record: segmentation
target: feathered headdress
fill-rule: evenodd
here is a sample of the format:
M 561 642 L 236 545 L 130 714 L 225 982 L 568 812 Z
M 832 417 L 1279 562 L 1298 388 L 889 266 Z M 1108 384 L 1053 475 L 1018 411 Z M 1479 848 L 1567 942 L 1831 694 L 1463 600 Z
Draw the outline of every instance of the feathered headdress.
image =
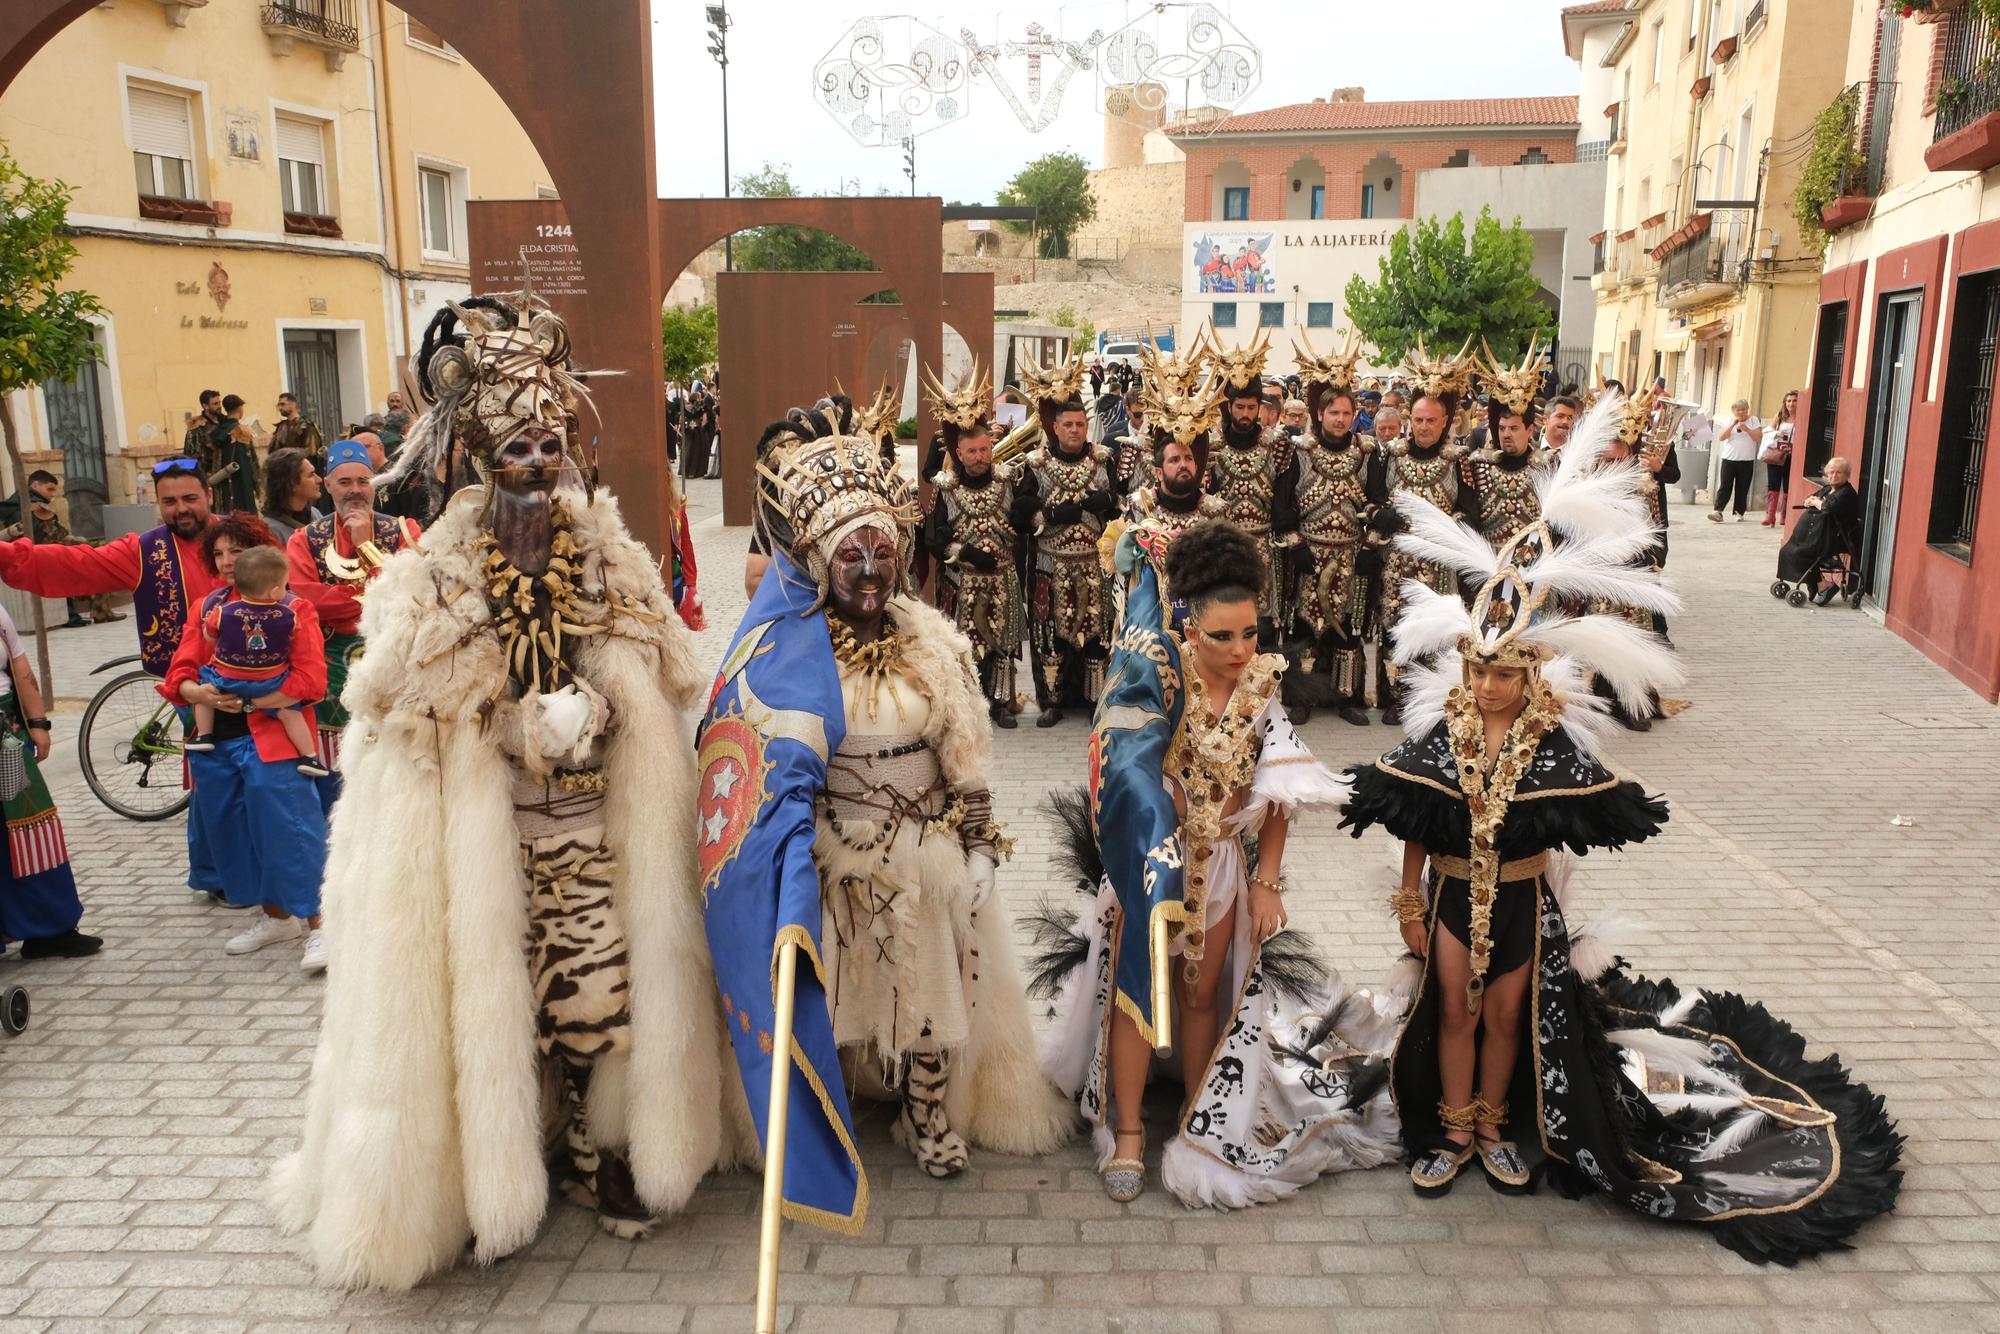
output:
M 1326 394 L 1340 392 L 1354 394 L 1358 381 L 1358 367 L 1363 355 L 1363 345 L 1357 332 L 1349 330 L 1340 350 L 1321 353 L 1313 344 L 1307 331 L 1301 326 L 1294 342 L 1294 360 L 1304 385 L 1310 422 L 1317 427 L 1321 402 Z
M 1622 402 L 1612 395 L 1587 414 L 1553 469 L 1535 479 L 1541 515 L 1496 551 L 1477 531 L 1415 495 L 1403 491 L 1395 502 L 1408 526 L 1395 538 L 1398 548 L 1420 559 L 1444 563 L 1478 586 L 1472 605 L 1412 580 L 1404 584 L 1405 609 L 1393 632 L 1395 661 L 1409 669 L 1404 725 L 1419 736 L 1442 718 L 1447 694 L 1462 682 L 1462 664 L 1469 660 L 1531 669 L 1551 688 L 1564 726 L 1582 749 L 1593 752 L 1609 725 L 1607 702 L 1591 693 L 1592 678 L 1604 679 L 1629 714 L 1647 716 L 1659 691 L 1680 683 L 1683 674 L 1673 651 L 1658 634 L 1617 613 L 1625 607 L 1666 614 L 1680 605 L 1654 570 L 1631 563 L 1659 536 L 1644 492 L 1645 470 L 1636 462 L 1602 460 Z

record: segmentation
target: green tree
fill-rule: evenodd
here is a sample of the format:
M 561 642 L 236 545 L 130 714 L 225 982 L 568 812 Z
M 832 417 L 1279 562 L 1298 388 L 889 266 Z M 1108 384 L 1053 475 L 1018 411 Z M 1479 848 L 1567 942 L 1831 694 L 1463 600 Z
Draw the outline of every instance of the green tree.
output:
M 8 394 L 46 382 L 71 380 L 101 357 L 90 316 L 102 312 L 101 303 L 91 294 L 62 288 L 77 253 L 65 229 L 72 188 L 58 181 L 38 179 L 24 172 L 4 146 L 0 146 L 0 431 L 22 501 L 20 515 L 27 538 L 32 541 L 34 525 L 25 494 L 27 477 Z M 54 699 L 42 598 L 33 598 L 33 621 L 38 640 L 38 666 L 45 699 Z
M 718 346 L 716 308 L 711 304 L 688 307 L 670 307 L 663 310 L 662 319 L 664 375 L 668 381 L 685 382 L 696 377 L 717 358 Z
M 1532 271 L 1533 240 L 1517 221 L 1504 227 L 1483 207 L 1468 236 L 1462 213 L 1445 220 L 1425 218 L 1395 234 L 1388 255 L 1379 261 L 1379 281 L 1370 284 L 1357 274 L 1345 291 L 1347 314 L 1359 334 L 1377 348 L 1382 362 L 1399 362 L 1421 337 L 1431 351 L 1456 352 L 1469 336 L 1476 352 L 1483 337 L 1499 357 L 1517 359 L 1525 353 L 1528 337 L 1545 332 L 1553 321 L 1548 307 L 1539 299 L 1540 285 Z
M 1098 215 L 1096 201 L 1088 186 L 1088 167 L 1080 156 L 1071 152 L 1058 152 L 1042 156 L 1025 166 L 997 196 L 1000 205 L 1035 207 L 1038 213 L 1033 228 L 1039 236 L 1039 255 L 1046 258 L 1068 258 L 1071 239 Z M 1018 234 L 1030 231 L 1029 223 L 1009 221 L 1006 225 Z
M 778 224 L 746 231 L 735 243 L 736 267 L 752 271 L 869 271 L 879 267 L 865 252 L 829 232 L 790 224 Z M 735 194 L 749 198 L 795 198 L 801 194 L 789 176 L 789 165 L 766 162 L 758 171 L 736 178 Z M 836 193 L 842 195 L 859 195 L 859 184 L 843 183 Z

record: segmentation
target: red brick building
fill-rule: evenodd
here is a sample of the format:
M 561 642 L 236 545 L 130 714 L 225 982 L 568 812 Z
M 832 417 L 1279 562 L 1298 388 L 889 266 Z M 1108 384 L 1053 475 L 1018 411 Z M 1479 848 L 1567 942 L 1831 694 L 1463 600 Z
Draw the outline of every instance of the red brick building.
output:
M 1212 127 L 1187 125 L 1169 128 L 1168 134 L 1186 154 L 1185 221 L 1245 221 L 1414 217 L 1414 173 L 1433 168 L 1575 162 L 1579 122 L 1575 95 L 1367 103 L 1360 89 L 1341 89 L 1332 98 L 1235 115 Z

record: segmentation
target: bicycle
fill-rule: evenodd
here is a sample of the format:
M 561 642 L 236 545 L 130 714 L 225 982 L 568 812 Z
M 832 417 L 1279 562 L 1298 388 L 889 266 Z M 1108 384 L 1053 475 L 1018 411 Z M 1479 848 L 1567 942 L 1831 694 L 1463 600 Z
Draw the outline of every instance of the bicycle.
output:
M 157 693 L 158 677 L 136 667 L 111 679 L 92 697 L 83 714 L 78 737 L 78 755 L 83 776 L 95 796 L 112 811 L 131 820 L 149 822 L 169 819 L 185 810 L 191 797 L 183 781 L 183 756 L 178 740 L 180 717 L 173 705 Z M 92 671 L 92 676 L 140 661 L 137 654 L 111 659 Z

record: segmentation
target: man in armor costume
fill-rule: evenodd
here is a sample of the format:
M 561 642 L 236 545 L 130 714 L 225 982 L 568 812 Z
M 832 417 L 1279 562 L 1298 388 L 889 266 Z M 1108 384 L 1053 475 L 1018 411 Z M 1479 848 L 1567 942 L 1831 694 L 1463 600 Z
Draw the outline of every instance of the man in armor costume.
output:
M 1531 339 L 1527 359 L 1518 367 L 1505 367 L 1490 356 L 1482 374 L 1486 383 L 1488 431 L 1485 447 L 1472 452 L 1463 466 L 1465 478 L 1479 499 L 1479 528 L 1488 541 L 1498 547 L 1539 516 L 1534 430 L 1538 412 L 1537 395 L 1541 378 L 1535 339 Z
M 1384 446 L 1384 492 L 1389 502 L 1377 512 L 1372 525 L 1380 538 L 1392 538 L 1401 526 L 1393 501 L 1406 492 L 1476 522 L 1479 511 L 1477 492 L 1468 484 L 1462 466 L 1468 450 L 1448 435 L 1473 378 L 1469 341 L 1457 356 L 1428 354 L 1420 339 L 1403 369 L 1413 391 L 1405 436 Z M 1413 579 L 1440 593 L 1456 594 L 1458 578 L 1448 563 L 1424 558 L 1409 551 L 1391 550 L 1385 557 L 1379 590 L 1377 693 L 1384 723 L 1399 724 L 1401 715 L 1390 646 L 1405 603 L 1404 583 Z
M 467 1255 L 489 1264 L 533 1242 L 554 1180 L 613 1236 L 643 1237 L 656 1213 L 681 1208 L 706 1170 L 737 1160 L 736 1136 L 724 1134 L 719 1013 L 700 928 L 695 849 L 683 821 L 697 802 L 687 712 L 701 701 L 703 680 L 652 555 L 631 537 L 578 441 L 581 386 L 561 319 L 523 293 L 451 303 L 426 329 L 415 367 L 429 406 L 388 474 L 463 481 L 421 543 L 390 558 L 368 593 L 360 627 L 371 649 L 347 678 L 343 800 L 335 806 L 325 882 L 330 980 L 299 1150 L 276 1167 L 270 1196 L 283 1229 L 304 1234 L 323 1279 L 341 1285 L 406 1288 Z
M 936 606 L 969 640 L 981 690 L 995 726 L 1016 728 L 1017 659 L 1023 628 L 1019 537 L 1028 514 L 1016 491 L 1017 470 L 1014 464 L 994 461 L 991 429 L 986 417 L 991 392 L 981 377 L 955 392 L 934 391 L 933 402 L 948 463 L 930 479 L 936 493 L 932 509 L 923 522 L 923 541 L 937 565 Z
M 1371 614 L 1371 578 L 1380 563 L 1378 549 L 1368 544 L 1368 522 L 1385 498 L 1382 461 L 1373 441 L 1354 432 L 1356 370 L 1361 356 L 1357 338 L 1351 335 L 1342 351 L 1320 354 L 1303 332 L 1294 353 L 1305 380 L 1307 430 L 1294 445 L 1298 531 L 1282 536 L 1286 582 L 1285 605 L 1293 612 L 1289 635 L 1298 683 L 1288 682 L 1288 714 L 1295 724 L 1306 720 L 1314 703 L 1329 704 L 1350 724 L 1367 726 L 1366 634 Z
M 1045 370 L 1030 363 L 1022 372 L 1024 386 L 1035 406 L 1044 442 L 1027 455 L 1016 487 L 1026 515 L 1032 513 L 1029 594 L 1031 655 L 1040 714 L 1036 726 L 1050 727 L 1062 722 L 1065 708 L 1094 706 L 1104 671 L 1109 610 L 1106 580 L 1098 552 L 1099 539 L 1117 507 L 1112 487 L 1112 450 L 1087 440 L 1087 416 L 1078 397 L 1083 370 L 1079 359 Z
M 1601 457 L 1614 462 L 1636 458 L 1642 469 L 1636 488 L 1644 506 L 1642 522 L 1649 531 L 1649 539 L 1628 559 L 1634 569 L 1657 573 L 1664 569 L 1667 552 L 1667 519 L 1663 483 L 1678 480 L 1680 474 L 1674 457 L 1672 432 L 1652 430 L 1657 393 L 1650 388 L 1618 403 Z M 1662 609 L 1630 605 L 1599 597 L 1590 600 L 1585 607 L 1588 612 L 1616 616 L 1666 641 L 1668 630 L 1667 617 Z M 1613 716 L 1631 731 L 1649 731 L 1660 702 L 1655 691 L 1646 709 L 1631 709 L 1600 679 L 1593 688 L 1599 697 L 1608 700 Z M 1578 458 L 1562 471 L 1593 465 L 1591 460 Z M 1664 437 L 1655 444 L 1653 435 Z
M 1110 441 L 1114 449 L 1114 492 L 1121 497 L 1129 497 L 1140 487 L 1148 485 L 1154 480 L 1152 455 L 1157 451 L 1147 427 L 1147 406 L 1144 391 L 1136 388 L 1125 395 L 1125 416 L 1129 432 Z
M 1266 429 L 1260 422 L 1264 393 L 1261 373 L 1270 348 L 1267 334 L 1251 347 L 1227 350 L 1212 346 L 1209 354 L 1214 373 L 1221 379 L 1225 396 L 1220 445 L 1209 453 L 1207 489 L 1223 502 L 1223 517 L 1258 541 L 1270 567 L 1259 597 L 1259 612 L 1267 643 L 1276 642 L 1276 626 L 1285 620 L 1275 548 L 1297 530 L 1296 475 L 1291 439 L 1278 429 Z

